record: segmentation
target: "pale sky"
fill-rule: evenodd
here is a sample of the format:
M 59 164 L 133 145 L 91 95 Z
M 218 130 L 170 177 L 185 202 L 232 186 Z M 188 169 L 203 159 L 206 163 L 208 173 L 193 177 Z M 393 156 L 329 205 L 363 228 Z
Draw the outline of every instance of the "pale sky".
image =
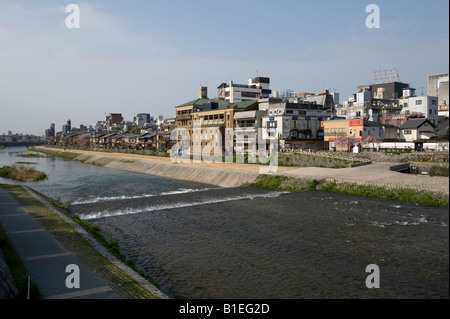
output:
M 199 85 L 208 86 L 209 98 L 217 97 L 217 86 L 232 79 L 235 83 L 246 84 L 248 79 L 258 76 L 270 77 L 272 90 L 283 91 L 287 89 L 318 93 L 320 89 L 329 89 L 340 93 L 341 102 L 356 92 L 356 86 L 373 83 L 374 71 L 397 68 L 401 80 L 427 94 L 427 75 L 449 72 L 449 4 L 447 0 L 408 1 L 404 0 L 386 1 L 271 0 L 225 1 L 208 0 L 122 1 L 0 0 L 0 134 L 9 132 L 41 135 L 54 122 L 58 131 L 67 119 L 72 119 L 72 126 L 89 125 L 104 119 L 105 114 L 121 112 L 128 121 L 138 113 L 149 113 L 153 116 L 175 116 L 175 106 L 197 98 Z M 367 29 L 366 24 L 366 6 L 372 3 L 380 7 L 380 29 Z M 80 29 L 66 28 L 66 6 L 72 3 L 80 7 Z

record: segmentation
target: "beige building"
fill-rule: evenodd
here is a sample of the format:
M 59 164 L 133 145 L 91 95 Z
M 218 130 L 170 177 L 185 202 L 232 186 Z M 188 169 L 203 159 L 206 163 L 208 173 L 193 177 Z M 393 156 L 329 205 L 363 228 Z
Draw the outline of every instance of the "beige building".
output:
M 176 107 L 176 127 L 185 129 L 188 132 L 190 140 L 190 154 L 203 152 L 204 147 L 210 146 L 211 148 L 220 147 L 220 153 L 225 145 L 226 129 L 234 129 L 234 116 L 236 112 L 252 110 L 257 110 L 258 104 L 257 100 L 244 101 L 233 103 L 220 99 L 207 99 L 205 88 L 200 88 L 199 98 Z

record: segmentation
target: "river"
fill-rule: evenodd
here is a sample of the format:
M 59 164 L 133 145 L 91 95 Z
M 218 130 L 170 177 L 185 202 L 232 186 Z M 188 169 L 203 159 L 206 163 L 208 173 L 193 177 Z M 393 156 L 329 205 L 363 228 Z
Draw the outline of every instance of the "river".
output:
M 117 170 L 52 157 L 44 158 L 22 158 L 16 156 L 27 151 L 23 148 L 7 148 L 0 152 L 0 167 L 18 162 L 31 162 L 35 164 L 25 164 L 46 172 L 49 176 L 47 180 L 27 185 L 48 196 L 70 205 L 72 213 L 93 224 L 100 226 L 103 236 L 117 239 L 122 253 L 135 262 L 138 268 L 151 276 L 159 283 L 161 290 L 172 298 L 281 299 L 327 298 L 449 298 L 449 210 L 394 201 L 315 191 L 292 193 L 245 187 L 224 189 L 209 185 L 181 181 Z M 365 270 L 370 263 L 379 266 L 380 289 L 366 288 L 366 278 L 371 274 Z M 0 178 L 0 184 L 13 182 Z

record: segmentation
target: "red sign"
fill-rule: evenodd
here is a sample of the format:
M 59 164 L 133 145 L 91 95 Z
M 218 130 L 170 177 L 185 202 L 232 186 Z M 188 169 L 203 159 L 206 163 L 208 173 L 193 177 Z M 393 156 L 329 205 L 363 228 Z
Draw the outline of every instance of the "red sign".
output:
M 356 119 L 358 120 L 349 120 L 349 126 L 361 126 L 362 124 L 362 120 L 360 119 Z

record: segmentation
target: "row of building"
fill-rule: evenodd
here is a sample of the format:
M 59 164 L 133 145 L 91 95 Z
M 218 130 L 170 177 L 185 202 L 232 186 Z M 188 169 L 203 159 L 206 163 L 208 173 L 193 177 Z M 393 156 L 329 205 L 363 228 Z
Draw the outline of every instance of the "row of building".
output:
M 70 119 L 63 125 L 61 131 L 56 132 L 54 122 L 45 132 L 45 139 L 47 145 L 94 147 L 94 148 L 109 149 L 145 150 L 166 151 L 170 149 L 174 143 L 170 142 L 170 132 L 175 128 L 175 118 L 165 118 L 160 116 L 156 119 L 147 113 L 140 113 L 136 115 L 132 121 L 126 121 L 121 113 L 112 113 L 105 115 L 105 121 L 100 121 L 88 127 L 84 125 L 77 127 L 72 127 Z
M 89 134 L 89 147 L 106 148 L 168 151 L 179 140 L 186 137 L 171 140 L 170 134 L 175 128 L 182 129 L 188 137 L 190 153 L 197 151 L 203 152 L 205 146 L 226 146 L 225 139 L 233 141 L 247 139 L 254 141 L 264 141 L 269 149 L 269 137 L 275 137 L 279 143 L 279 149 L 285 150 L 294 149 L 340 150 L 348 148 L 344 147 L 337 142 L 344 137 L 362 144 L 369 137 L 376 137 L 376 141 L 413 142 L 418 144 L 444 134 L 448 126 L 449 107 L 448 102 L 448 85 L 449 77 L 446 73 L 429 76 L 428 94 L 417 96 L 416 90 L 406 83 L 394 81 L 358 86 L 355 94 L 341 104 L 338 93 L 322 89 L 318 94 L 305 92 L 299 93 L 292 90 L 271 91 L 269 77 L 250 78 L 246 84 L 231 82 L 219 84 L 217 96 L 213 98 L 208 98 L 208 88 L 201 85 L 197 98 L 175 107 L 175 117 L 170 119 L 154 118 L 147 113 L 137 114 L 132 121 L 125 121 L 122 114 L 112 113 L 105 115 L 105 119 L 88 127 L 81 125 L 77 128 L 72 128 L 70 120 L 62 127 L 62 132 L 55 132 L 55 124 L 46 130 L 46 143 L 68 146 L 80 143 L 80 136 Z M 214 132 L 220 132 L 221 141 L 213 140 Z M 231 129 L 233 136 L 227 136 Z
M 269 78 L 263 77 L 249 79 L 247 84 L 237 84 L 232 81 L 218 85 L 218 97 L 209 99 L 207 87 L 200 87 L 198 99 L 176 106 L 176 127 L 184 129 L 190 136 L 190 151 L 199 150 L 208 145 L 211 139 L 207 132 L 220 131 L 222 138 L 222 145 L 225 145 L 226 134 L 227 129 L 235 129 L 235 134 L 245 134 L 246 137 L 266 140 L 273 135 L 279 140 L 279 149 L 318 149 L 343 150 L 335 143 L 340 136 L 352 138 L 359 143 L 363 142 L 370 136 L 376 136 L 379 141 L 415 142 L 420 143 L 443 134 L 448 126 L 448 73 L 429 76 L 431 95 L 416 96 L 416 90 L 405 83 L 396 81 L 359 86 L 355 95 L 343 103 L 339 105 L 339 93 L 322 90 L 317 94 L 287 90 L 283 92 L 271 91 Z

